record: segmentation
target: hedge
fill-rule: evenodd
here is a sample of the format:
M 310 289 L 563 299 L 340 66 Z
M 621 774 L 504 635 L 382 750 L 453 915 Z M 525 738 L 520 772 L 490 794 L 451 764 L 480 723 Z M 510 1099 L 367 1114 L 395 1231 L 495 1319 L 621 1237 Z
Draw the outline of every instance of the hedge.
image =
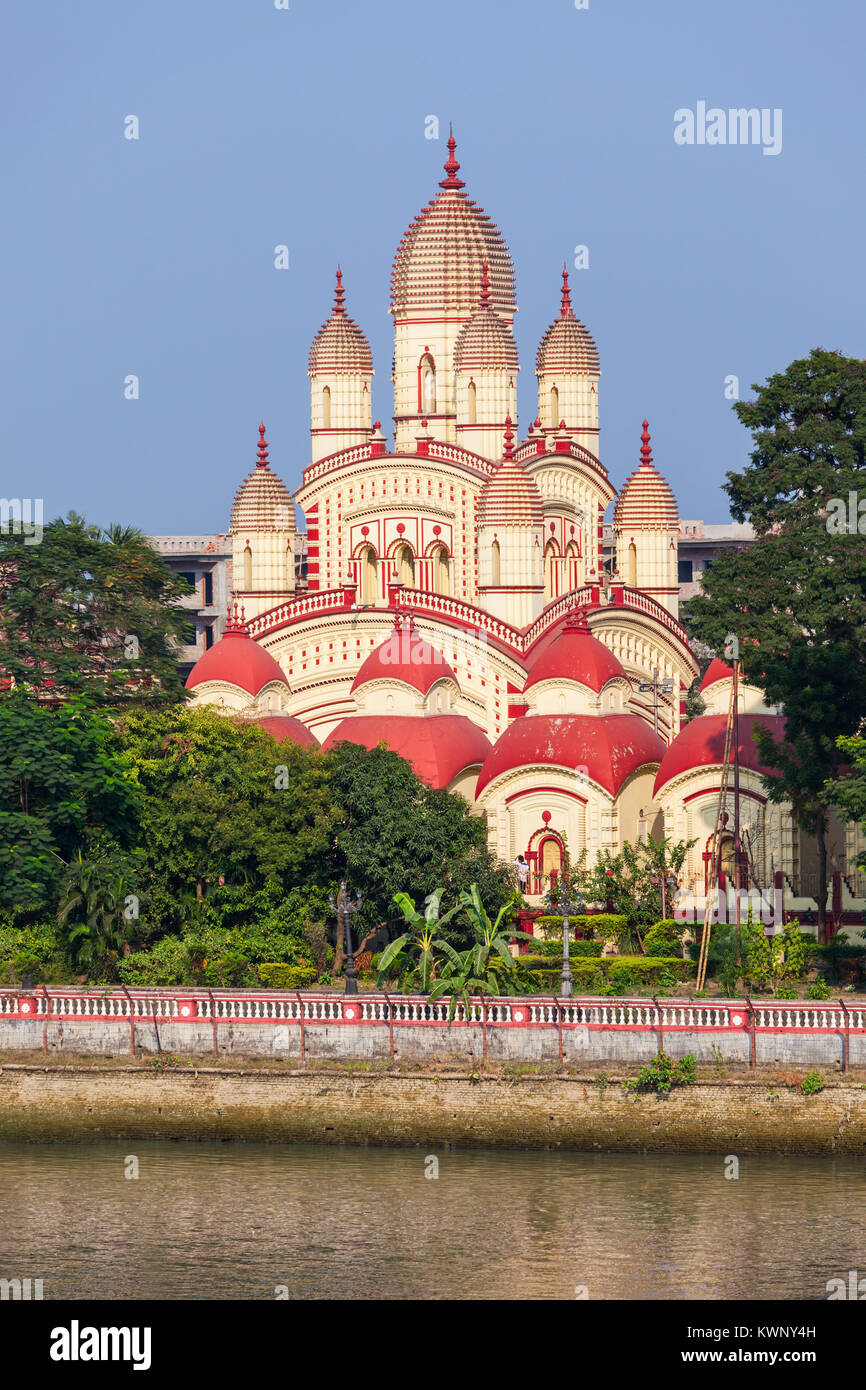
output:
M 592 993 L 593 988 L 612 985 L 624 992 L 634 989 L 660 985 L 662 976 L 665 972 L 681 982 L 689 979 L 694 972 L 695 962 L 677 957 L 612 956 L 593 959 L 579 958 L 570 963 L 574 984 Z M 548 957 L 522 957 L 522 961 L 540 980 L 550 985 L 561 978 L 561 963 L 555 964 Z M 535 960 L 542 962 L 538 965 L 533 964 Z
M 310 966 L 290 965 L 283 963 L 262 963 L 257 966 L 257 971 L 262 985 L 269 988 L 278 989 L 298 989 L 306 987 L 313 983 L 317 977 L 316 969 Z
M 570 957 L 600 957 L 603 949 L 604 941 L 588 940 L 570 941 Z M 549 964 L 550 959 L 562 956 L 562 937 L 543 940 L 537 940 L 535 944 L 540 958 Z M 520 960 L 525 963 L 529 956 L 520 956 Z
M 569 928 L 591 932 L 596 939 L 604 939 L 610 936 L 618 937 L 628 930 L 627 919 L 624 915 L 610 914 L 582 914 L 569 916 Z M 562 932 L 563 922 L 563 914 L 546 914 L 534 919 L 534 924 L 545 929 L 556 929 Z

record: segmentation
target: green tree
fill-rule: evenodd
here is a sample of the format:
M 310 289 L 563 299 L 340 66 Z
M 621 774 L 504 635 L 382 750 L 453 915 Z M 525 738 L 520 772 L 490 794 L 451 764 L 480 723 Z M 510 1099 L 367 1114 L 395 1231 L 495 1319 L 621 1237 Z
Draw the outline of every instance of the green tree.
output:
M 772 773 L 763 780 L 770 800 L 791 803 L 795 821 L 817 840 L 819 863 L 818 909 L 822 935 L 826 936 L 828 775 L 836 778 L 842 761 L 839 738 L 857 732 L 866 702 L 866 546 L 848 523 L 848 498 L 866 486 L 866 363 L 818 349 L 758 387 L 755 401 L 735 403 L 735 411 L 754 439 L 750 465 L 740 473 L 729 472 L 726 488 L 735 520 L 750 520 L 759 538 L 750 549 L 719 554 L 703 580 L 703 593 L 687 602 L 685 618 L 694 636 L 720 654 L 733 633 L 746 680 L 762 689 L 769 705 L 785 707 L 785 735 L 777 739 L 765 728 L 755 734 L 761 758 Z
M 185 698 L 175 650 L 188 621 L 177 600 L 190 591 L 187 583 L 174 575 L 140 530 L 114 525 L 104 532 L 72 513 L 65 520 L 57 519 L 46 525 L 40 542 L 10 529 L 0 532 L 0 631 L 3 635 L 0 674 L 41 699 L 86 695 L 95 706 L 117 707 L 132 703 L 164 707 Z
M 100 836 L 123 847 L 131 845 L 136 831 L 138 802 L 136 787 L 113 746 L 114 734 L 109 720 L 81 699 L 72 699 L 55 709 L 35 702 L 19 690 L 0 696 L 0 908 L 14 910 L 27 921 L 55 911 L 60 879 L 65 867 L 81 853 L 88 857 L 91 844 Z
M 866 736 L 860 735 L 839 739 L 839 751 L 846 763 L 845 774 L 827 783 L 827 791 L 833 804 L 840 808 L 851 821 L 857 821 L 866 836 Z M 859 867 L 866 867 L 866 852 L 862 852 L 858 859 Z
M 498 909 L 514 892 L 510 868 L 498 862 L 488 850 L 486 821 L 475 814 L 459 794 L 431 789 L 418 779 L 405 759 L 383 746 L 369 751 L 345 742 L 328 754 L 331 789 L 336 810 L 332 879 L 344 879 L 365 898 L 359 921 L 373 925 L 394 920 L 391 906 L 398 892 L 407 892 L 417 903 L 441 886 L 447 898 L 456 900 L 460 892 L 476 881 L 486 901 Z M 467 946 L 472 939 L 468 926 L 451 917 L 443 935 L 455 946 Z
M 662 919 L 662 884 L 665 888 L 665 908 L 670 911 L 678 878 L 694 840 L 683 841 L 664 838 L 659 841 L 651 840 L 624 843 L 621 851 L 615 853 L 603 849 L 593 866 L 587 870 L 585 855 L 575 867 L 574 878 L 588 901 L 607 905 L 609 911 L 623 916 L 643 949 L 641 927 L 655 923 Z

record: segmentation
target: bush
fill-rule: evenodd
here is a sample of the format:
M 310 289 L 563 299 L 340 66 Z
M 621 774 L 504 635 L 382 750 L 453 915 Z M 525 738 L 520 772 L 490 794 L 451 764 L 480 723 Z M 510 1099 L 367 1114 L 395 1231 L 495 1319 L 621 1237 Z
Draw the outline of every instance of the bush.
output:
M 824 979 L 819 978 L 809 985 L 806 992 L 806 999 L 815 1001 L 829 998 L 829 990 Z
M 264 987 L 279 990 L 293 990 L 305 988 L 315 982 L 317 975 L 315 968 L 311 966 L 290 965 L 280 962 L 258 964 L 258 978 Z
M 660 988 L 689 979 L 694 973 L 694 962 L 676 957 L 667 957 L 622 956 L 577 959 L 570 962 L 575 988 L 583 992 L 594 993 L 610 988 L 611 992 L 624 993 L 639 988 Z M 548 989 L 560 979 L 562 963 L 556 963 L 548 956 L 525 956 L 520 960 Z
M 680 935 L 683 927 L 673 919 L 665 919 L 648 928 L 643 938 L 645 951 L 648 956 L 671 957 L 681 951 Z
M 623 1083 L 626 1089 L 637 1092 L 654 1091 L 659 1095 L 669 1093 L 672 1087 L 691 1084 L 695 1081 L 695 1058 L 693 1054 L 687 1054 L 676 1064 L 662 1052 L 655 1060 L 641 1069 L 637 1077 Z
M 153 986 L 174 986 L 188 983 L 191 968 L 188 951 L 182 939 L 174 936 L 167 936 L 155 943 L 150 949 L 136 952 L 118 961 L 118 973 L 121 981 L 128 986 L 142 987 Z
M 803 1095 L 816 1094 L 825 1088 L 825 1082 L 821 1074 L 816 1069 L 806 1074 L 801 1084 L 800 1088 Z
M 580 930 L 588 937 L 601 942 L 612 937 L 620 944 L 628 938 L 629 934 L 628 922 L 625 916 L 613 914 L 583 914 L 569 916 L 570 930 Z M 561 936 L 564 917 L 560 914 L 546 914 L 535 919 L 535 925 L 547 930 L 557 930 Z
M 866 964 L 866 947 L 858 947 L 837 939 L 826 945 L 817 944 L 812 937 L 807 937 L 807 957 L 810 963 L 817 966 L 835 984 L 862 981 Z
M 10 984 L 19 984 L 23 975 L 30 974 L 36 982 L 42 982 L 52 975 L 50 964 L 59 959 L 59 943 L 55 928 L 47 924 L 20 928 L 0 923 L 0 981 Z
M 601 956 L 603 945 L 602 941 L 582 939 L 570 941 L 569 950 L 570 957 L 589 958 L 596 958 Z M 562 936 L 543 940 L 537 939 L 533 942 L 536 952 L 543 958 L 562 958 Z M 526 956 L 519 958 L 525 961 Z

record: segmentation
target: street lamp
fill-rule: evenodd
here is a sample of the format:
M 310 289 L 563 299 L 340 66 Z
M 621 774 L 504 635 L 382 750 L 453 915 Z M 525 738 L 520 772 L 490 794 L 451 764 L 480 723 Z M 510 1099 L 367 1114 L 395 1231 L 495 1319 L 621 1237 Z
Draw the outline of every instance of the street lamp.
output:
M 353 903 L 349 896 L 346 881 L 342 880 L 340 885 L 336 905 L 332 896 L 328 897 L 331 911 L 336 913 L 338 922 L 342 921 L 346 946 L 346 972 L 345 995 L 354 995 L 358 994 L 357 979 L 352 944 L 351 917 L 360 910 L 363 900 L 359 891 Z
M 559 893 L 563 916 L 563 960 L 560 995 L 564 998 L 573 998 L 573 979 L 570 967 L 569 944 L 569 915 L 573 910 L 581 914 L 584 906 L 579 890 L 573 902 L 570 895 L 570 881 L 565 875 L 561 878 Z
M 666 678 L 659 682 L 659 669 L 655 668 L 652 682 L 641 682 L 638 687 L 640 693 L 653 693 L 653 722 L 654 732 L 658 732 L 659 693 L 668 696 L 673 695 L 674 685 L 674 678 Z

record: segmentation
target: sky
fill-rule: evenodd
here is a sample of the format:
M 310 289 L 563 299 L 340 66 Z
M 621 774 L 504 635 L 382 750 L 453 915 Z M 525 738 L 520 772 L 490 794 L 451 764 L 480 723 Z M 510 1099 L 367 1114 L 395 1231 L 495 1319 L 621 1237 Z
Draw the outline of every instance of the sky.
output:
M 592 331 L 600 352 L 601 457 L 617 487 L 639 462 L 641 420 L 649 418 L 655 462 L 674 488 L 682 518 L 726 521 L 725 473 L 746 465 L 750 442 L 729 400 L 818 346 L 866 357 L 862 72 L 866 26 L 863 0 L 577 0 L 440 0 L 429 6 L 398 0 L 284 0 L 6 1 L 0 20 L 3 217 L 0 221 L 0 495 L 44 499 L 45 519 L 75 510 L 94 522 L 134 524 L 151 534 L 205 534 L 226 529 L 233 493 L 255 462 L 258 423 L 266 423 L 273 467 L 294 490 L 310 457 L 308 344 L 331 307 L 335 266 L 342 263 L 348 310 L 365 330 L 374 354 L 373 412 L 391 430 L 389 275 L 395 249 L 414 215 L 436 194 L 451 120 L 466 190 L 499 224 L 513 256 L 517 275 L 520 434 L 536 414 L 535 351 L 558 307 L 561 266 L 585 245 L 589 266 L 571 271 L 574 310 Z M 766 132 L 782 149 L 766 155 L 762 144 L 677 143 L 673 135 L 702 101 L 706 108 L 782 111 Z M 289 269 L 275 267 L 275 247 L 289 247 Z M 138 377 L 138 399 L 126 398 L 130 376 Z

